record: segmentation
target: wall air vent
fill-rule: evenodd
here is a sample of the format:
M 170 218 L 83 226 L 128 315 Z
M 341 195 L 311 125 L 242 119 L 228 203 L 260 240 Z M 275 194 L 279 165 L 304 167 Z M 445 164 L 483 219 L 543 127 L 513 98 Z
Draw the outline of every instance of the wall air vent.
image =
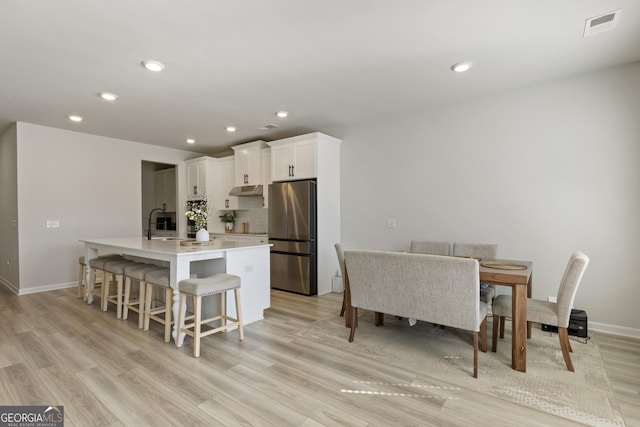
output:
M 594 17 L 585 20 L 585 24 L 583 36 L 586 37 L 606 31 L 614 29 L 618 24 L 622 10 L 618 8 L 618 10 Z
M 278 125 L 274 124 L 268 124 L 258 128 L 258 130 L 269 130 L 274 129 L 279 127 Z

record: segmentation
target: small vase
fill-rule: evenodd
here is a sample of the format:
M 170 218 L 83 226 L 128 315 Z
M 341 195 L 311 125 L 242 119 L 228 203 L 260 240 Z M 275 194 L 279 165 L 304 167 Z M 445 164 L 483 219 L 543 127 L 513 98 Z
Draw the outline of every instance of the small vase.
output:
M 234 229 L 234 223 L 232 222 L 229 222 L 225 223 L 225 232 L 230 233 L 232 233 Z
M 209 234 L 207 230 L 203 228 L 202 228 L 196 232 L 196 241 L 199 242 L 206 242 L 210 240 Z

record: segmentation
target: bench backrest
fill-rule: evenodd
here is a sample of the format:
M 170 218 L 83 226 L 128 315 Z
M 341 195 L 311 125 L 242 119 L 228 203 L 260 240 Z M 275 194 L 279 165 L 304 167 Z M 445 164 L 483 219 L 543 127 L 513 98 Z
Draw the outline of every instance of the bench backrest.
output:
M 350 284 L 352 306 L 393 315 L 416 319 L 472 331 L 479 331 L 480 320 L 479 281 L 479 265 L 477 260 L 468 258 L 459 258 L 433 255 L 378 251 L 350 250 L 345 252 L 345 265 Z

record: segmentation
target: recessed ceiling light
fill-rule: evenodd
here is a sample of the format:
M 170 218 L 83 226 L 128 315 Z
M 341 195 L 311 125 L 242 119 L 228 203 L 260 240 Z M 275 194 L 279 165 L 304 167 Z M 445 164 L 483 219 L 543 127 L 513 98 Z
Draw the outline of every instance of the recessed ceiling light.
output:
M 189 144 L 193 144 L 197 141 L 194 139 L 188 138 L 190 139 L 186 139 L 186 142 Z
M 69 115 L 68 118 L 72 121 L 77 122 L 81 122 L 83 119 L 84 118 L 78 115 Z
M 276 114 L 277 117 L 283 118 L 287 117 L 289 113 L 286 111 L 278 111 Z
M 226 131 L 230 132 L 234 132 L 238 129 L 236 127 L 232 126 L 227 126 L 226 129 Z
M 146 60 L 141 63 L 143 67 L 150 71 L 157 72 L 162 71 L 165 67 L 163 64 L 157 61 L 151 60 Z
M 117 95 L 112 93 L 106 92 L 100 92 L 98 95 L 103 99 L 109 101 L 113 101 L 117 99 L 118 97 Z
M 460 63 L 454 64 L 451 68 L 452 71 L 460 73 L 463 72 L 467 71 L 473 66 L 473 62 L 462 62 Z

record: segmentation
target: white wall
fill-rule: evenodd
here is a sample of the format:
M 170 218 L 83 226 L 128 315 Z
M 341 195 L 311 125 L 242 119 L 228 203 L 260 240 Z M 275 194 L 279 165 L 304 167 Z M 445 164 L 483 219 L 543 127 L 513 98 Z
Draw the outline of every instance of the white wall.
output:
M 141 166 L 143 160 L 179 164 L 177 170 L 180 189 L 187 177 L 180 161 L 197 155 L 190 152 L 17 122 L 17 166 L 20 275 L 19 286 L 21 294 L 77 282 L 77 257 L 83 253 L 80 238 L 141 235 Z M 60 228 L 45 228 L 47 219 L 59 220 Z M 180 199 L 180 205 L 184 205 L 185 199 Z
M 19 288 L 19 270 L 18 237 L 17 220 L 18 216 L 17 199 L 17 135 L 16 126 L 12 125 L 0 138 L 0 254 L 0 283 L 15 289 Z
M 640 290 L 637 268 L 640 249 L 640 63 L 631 65 L 429 110 L 385 119 L 351 128 L 344 136 L 342 151 L 342 240 L 358 242 L 360 246 L 375 249 L 407 250 L 411 239 L 498 243 L 500 257 L 534 261 L 533 297 L 542 298 L 555 294 L 570 254 L 579 249 L 592 258 L 575 302 L 575 307 L 587 310 L 590 326 L 640 337 L 640 317 L 637 313 Z M 387 218 L 397 218 L 397 229 L 386 229 Z

